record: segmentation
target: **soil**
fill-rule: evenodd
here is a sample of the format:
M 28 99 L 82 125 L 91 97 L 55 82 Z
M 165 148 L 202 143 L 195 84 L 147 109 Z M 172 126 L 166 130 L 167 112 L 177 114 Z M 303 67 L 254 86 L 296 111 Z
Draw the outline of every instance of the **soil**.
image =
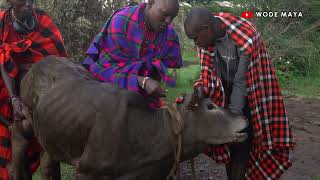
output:
M 284 174 L 281 178 L 281 180 L 320 180 L 320 99 L 304 99 L 293 97 L 286 97 L 285 100 L 287 113 L 289 118 L 294 140 L 296 143 L 296 149 L 291 153 L 291 157 L 293 164 Z M 217 164 L 204 154 L 200 154 L 195 160 L 196 174 L 198 180 L 223 180 L 227 179 L 224 165 Z M 183 180 L 191 180 L 191 162 L 186 161 L 181 164 L 181 171 Z

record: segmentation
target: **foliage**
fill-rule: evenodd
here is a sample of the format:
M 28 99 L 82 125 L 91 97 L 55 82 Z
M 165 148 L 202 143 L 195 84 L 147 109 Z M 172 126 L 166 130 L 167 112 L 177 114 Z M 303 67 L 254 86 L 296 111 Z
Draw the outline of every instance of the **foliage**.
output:
M 93 38 L 98 32 L 104 23 L 114 10 L 119 8 L 122 4 L 118 1 L 114 2 L 110 1 L 96 0 L 54 0 L 50 1 L 42 0 L 37 0 L 36 3 L 37 7 L 43 9 L 49 13 L 53 17 L 55 22 L 60 29 L 64 39 L 68 51 L 71 56 L 77 59 L 81 59 Z
M 212 0 L 183 0 L 183 1 L 194 5 L 203 4 L 208 4 L 214 1 Z
M 275 67 L 280 71 L 281 71 L 280 76 L 288 78 L 293 74 L 296 75 L 319 75 L 318 70 L 320 66 L 318 59 L 320 55 L 320 46 L 319 42 L 320 38 L 320 1 L 316 0 L 304 0 L 306 1 L 294 0 L 287 1 L 281 0 L 233 0 L 229 1 L 223 1 L 225 6 L 222 6 L 222 1 L 201 2 L 197 1 L 195 5 L 207 7 L 213 12 L 228 12 L 240 16 L 242 11 L 252 11 L 256 12 L 261 11 L 267 11 L 278 12 L 278 18 L 261 18 L 255 17 L 252 21 L 257 27 L 258 31 L 262 34 L 264 41 L 273 61 Z M 304 16 L 301 18 L 281 18 L 279 13 L 283 11 L 301 11 Z
M 279 0 L 254 0 L 250 1 L 240 0 L 235 0 L 232 2 L 243 6 L 238 6 L 238 15 L 243 11 L 267 11 L 278 12 L 278 18 L 255 18 L 253 22 L 254 22 L 265 40 L 265 43 L 276 67 L 285 73 L 290 72 L 300 75 L 311 75 L 318 72 L 319 65 L 318 58 L 320 54 L 320 46 L 319 42 L 320 36 L 320 12 L 319 14 L 320 2 L 317 0 L 304 0 L 306 1 L 294 0 L 287 1 Z M 304 16 L 301 18 L 283 18 L 279 17 L 281 11 L 301 11 Z
M 186 4 L 181 4 L 178 15 L 177 16 L 174 20 L 173 23 L 176 31 L 177 31 L 179 38 L 181 46 L 183 50 L 188 51 L 194 49 L 195 49 L 193 42 L 188 39 L 184 32 L 184 22 L 187 12 L 192 8 Z
M 49 0 L 51 1 L 43 0 L 34 0 L 36 7 L 45 10 L 53 19 L 56 24 L 59 28 L 61 32 L 65 42 L 69 55 L 74 58 L 80 60 L 83 58 L 84 54 L 90 43 L 95 36 L 111 14 L 117 9 L 123 6 L 127 2 L 123 1 L 103 0 Z M 4 8 L 8 7 L 5 0 L 0 0 L 0 8 Z
M 0 2 L 0 9 L 4 9 L 8 6 L 7 5 L 6 1 L 2 0 Z

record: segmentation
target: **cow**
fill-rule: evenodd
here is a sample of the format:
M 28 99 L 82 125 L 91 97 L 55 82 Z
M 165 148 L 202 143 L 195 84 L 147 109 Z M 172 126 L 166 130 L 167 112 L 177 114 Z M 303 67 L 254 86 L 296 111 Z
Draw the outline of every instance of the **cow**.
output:
M 139 94 L 98 80 L 83 67 L 67 59 L 53 56 L 49 56 L 43 60 L 34 64 L 21 82 L 21 98 L 32 111 L 25 113 L 26 118 L 21 121 L 16 121 L 12 126 L 12 137 L 13 155 L 10 173 L 13 180 L 21 180 L 32 179 L 26 168 L 24 155 L 29 141 L 32 137 L 36 137 L 43 148 L 41 160 L 41 173 L 44 180 L 60 179 L 59 162 L 67 163 L 76 167 L 75 180 L 161 180 L 165 179 L 174 163 L 174 148 L 177 143 L 177 133 L 181 138 L 181 155 L 182 159 L 193 157 L 204 151 L 208 144 L 219 144 L 236 141 L 243 141 L 248 136 L 242 132 L 249 124 L 243 117 L 232 114 L 222 108 L 216 106 L 208 99 L 202 99 L 196 110 L 192 111 L 188 110 L 187 105 L 191 99 L 191 94 L 183 95 L 183 102 L 171 104 L 164 108 L 155 110 L 150 108 L 146 98 Z

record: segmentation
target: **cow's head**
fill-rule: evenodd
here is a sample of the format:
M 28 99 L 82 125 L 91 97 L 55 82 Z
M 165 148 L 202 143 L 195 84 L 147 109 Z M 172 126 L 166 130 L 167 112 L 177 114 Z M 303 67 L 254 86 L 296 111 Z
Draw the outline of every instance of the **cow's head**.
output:
M 224 109 L 215 105 L 209 98 L 202 99 L 199 104 L 197 109 L 192 111 L 188 110 L 187 106 L 191 100 L 191 94 L 187 94 L 182 96 L 181 100 L 177 103 L 177 108 L 181 115 L 186 127 L 184 127 L 185 130 L 192 129 L 193 135 L 196 140 L 203 143 L 212 144 L 221 144 L 231 142 L 242 142 L 247 138 L 247 134 L 242 132 L 248 125 L 248 121 L 244 117 L 239 115 L 235 115 Z

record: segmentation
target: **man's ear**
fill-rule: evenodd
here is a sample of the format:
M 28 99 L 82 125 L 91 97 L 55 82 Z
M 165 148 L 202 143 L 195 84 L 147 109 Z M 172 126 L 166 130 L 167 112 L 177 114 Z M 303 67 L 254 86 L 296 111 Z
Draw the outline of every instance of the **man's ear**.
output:
M 204 25 L 201 25 L 201 30 L 208 30 L 209 28 L 210 27 L 206 24 L 202 24 Z

